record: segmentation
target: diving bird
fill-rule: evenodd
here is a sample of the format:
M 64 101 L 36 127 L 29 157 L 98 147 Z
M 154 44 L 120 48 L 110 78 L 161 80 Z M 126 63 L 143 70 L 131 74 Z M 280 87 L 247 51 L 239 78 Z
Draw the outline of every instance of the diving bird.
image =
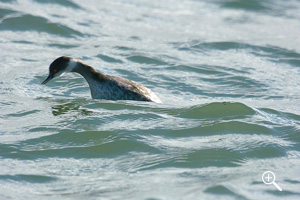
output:
M 115 76 L 107 75 L 98 72 L 90 66 L 72 57 L 63 56 L 58 58 L 52 62 L 49 68 L 49 74 L 45 81 L 41 83 L 43 85 L 53 79 L 61 76 L 69 72 L 75 72 L 81 74 L 85 78 L 88 83 L 91 93 L 92 99 L 120 100 L 126 100 L 147 101 L 159 103 L 162 103 L 155 93 L 154 93 L 149 89 L 142 85 L 136 82 L 123 78 Z

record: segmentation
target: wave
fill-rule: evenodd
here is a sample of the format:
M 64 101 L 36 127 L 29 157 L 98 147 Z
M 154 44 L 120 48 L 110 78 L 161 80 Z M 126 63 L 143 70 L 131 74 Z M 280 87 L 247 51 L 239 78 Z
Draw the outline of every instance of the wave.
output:
M 79 31 L 73 29 L 61 24 L 49 22 L 46 18 L 38 16 L 31 15 L 29 14 L 24 14 L 26 15 L 14 16 L 16 15 L 3 19 L 0 28 L 0 30 L 21 31 L 28 31 L 45 32 L 51 34 L 60 35 L 58 36 L 66 37 L 83 36 L 83 34 Z

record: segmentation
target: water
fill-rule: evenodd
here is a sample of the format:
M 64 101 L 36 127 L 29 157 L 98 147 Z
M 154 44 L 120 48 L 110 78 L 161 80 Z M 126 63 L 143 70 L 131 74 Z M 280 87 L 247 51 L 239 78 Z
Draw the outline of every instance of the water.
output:
M 300 72 L 300 40 L 299 17 L 300 2 L 295 0 L 259 1 L 228 0 L 200 1 L 177 0 L 153 1 L 118 0 L 114 1 L 44 0 L 1 0 L 0 5 L 0 146 L 0 199 L 201 199 L 300 199 L 300 92 L 299 88 Z M 49 64 L 60 55 L 72 56 L 92 66 L 102 73 L 124 77 L 141 83 L 153 90 L 162 100 L 164 104 L 128 101 L 107 101 L 91 99 L 88 86 L 83 78 L 75 74 L 67 74 L 41 87 L 40 83 L 47 77 Z M 272 185 L 265 185 L 261 179 L 262 173 L 269 170 L 276 174 L 276 182 L 282 189 L 282 193 Z

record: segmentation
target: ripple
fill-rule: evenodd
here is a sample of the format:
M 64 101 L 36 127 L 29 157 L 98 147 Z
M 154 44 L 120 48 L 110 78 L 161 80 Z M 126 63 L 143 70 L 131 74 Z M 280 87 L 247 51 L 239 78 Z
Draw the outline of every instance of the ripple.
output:
M 219 77 L 228 75 L 230 73 L 226 72 L 228 70 L 221 69 L 223 70 L 219 70 L 222 68 L 220 66 L 216 66 L 202 65 L 201 66 L 197 65 L 189 65 L 191 66 L 185 65 L 172 65 L 166 68 L 166 70 L 167 70 L 187 72 L 195 72 L 200 74 L 203 76 L 204 74 L 209 75 L 219 76 Z
M 193 106 L 184 110 L 183 109 L 181 115 L 179 116 L 186 118 L 198 119 L 205 118 L 216 118 L 238 116 L 252 115 L 256 113 L 253 109 L 241 103 L 236 103 L 225 102 L 221 103 L 212 103 L 202 106 L 204 105 L 199 105 Z
M 0 19 L 1 21 L 3 17 L 4 19 L 4 17 L 17 12 L 15 12 L 15 11 L 7 9 L 4 9 L 0 8 Z
M 188 47 L 194 50 L 206 50 L 204 51 L 211 50 L 209 51 L 216 50 L 223 50 L 238 49 L 242 49 L 251 47 L 252 46 L 247 44 L 241 43 L 228 41 L 220 42 L 204 42 L 192 41 L 190 46 Z M 185 48 L 181 49 L 179 50 L 189 50 Z
M 100 54 L 96 56 L 106 62 L 113 63 L 123 63 L 123 61 L 115 58 L 112 58 L 112 57 Z
M 59 35 L 63 37 L 79 36 L 83 36 L 80 32 L 63 25 L 49 22 L 48 20 L 42 17 L 35 16 L 28 14 L 25 15 L 19 16 L 3 19 L 0 30 L 26 31 L 31 31 L 44 32 L 52 34 Z
M 278 16 L 283 16 L 288 15 L 284 12 L 286 8 L 291 8 L 290 2 L 288 3 L 283 3 L 280 1 L 267 1 L 253 0 L 249 1 L 237 0 L 216 0 L 216 3 L 220 5 L 221 7 L 236 10 L 242 10 L 259 13 L 268 14 Z
M 147 64 L 162 65 L 166 65 L 167 63 L 158 59 L 144 56 L 131 56 L 126 58 L 129 59 L 127 60 L 134 62 L 143 64 Z
M 110 157 L 114 155 L 121 156 L 129 152 L 136 151 L 160 152 L 155 148 L 148 145 L 148 144 L 139 142 L 131 138 L 135 136 L 123 136 L 117 133 L 104 131 L 87 131 L 74 133 L 73 131 L 64 130 L 59 132 L 59 133 L 22 141 L 13 146 L 9 145 L 2 145 L 1 149 L 2 152 L 6 152 L 6 157 L 10 157 L 24 159 L 32 159 L 48 157 L 75 158 L 89 158 Z
M 132 47 L 122 46 L 116 46 L 113 48 L 123 51 L 136 51 L 136 49 Z
M 81 45 L 67 44 L 62 44 L 56 43 L 52 43 L 47 45 L 50 47 L 55 47 L 61 49 L 69 49 L 78 47 Z
M 253 54 L 260 57 L 263 57 L 271 61 L 277 61 L 275 62 L 285 63 L 293 66 L 300 67 L 300 54 L 295 51 L 282 48 L 274 46 L 261 47 L 259 46 L 254 46 L 253 49 Z
M 6 2 L 4 3 L 10 2 L 14 2 L 16 0 L 1 0 L 1 2 Z
M 198 51 L 203 53 L 216 50 L 224 51 L 235 50 L 233 51 L 241 50 L 245 50 L 252 54 L 256 56 L 263 57 L 269 60 L 289 64 L 293 66 L 300 66 L 300 55 L 298 52 L 280 47 L 274 46 L 260 46 L 252 44 L 231 41 L 213 42 L 204 42 L 195 40 L 188 43 L 174 43 L 175 47 L 182 51 Z
M 57 180 L 57 178 L 51 176 L 39 175 L 31 174 L 33 175 L 27 174 L 17 174 L 15 175 L 0 175 L 0 180 L 11 181 L 25 182 L 32 183 L 46 183 L 51 182 Z
M 268 8 L 267 3 L 263 2 L 264 1 L 254 0 L 249 1 L 237 0 L 227 0 L 223 1 L 220 1 L 220 3 L 223 7 L 237 9 L 241 9 L 254 11 L 258 12 L 268 10 Z
M 215 135 L 222 135 L 238 133 L 239 134 L 263 134 L 270 134 L 271 130 L 264 126 L 260 125 L 242 122 L 236 121 L 230 121 L 228 122 L 213 122 L 205 124 L 201 124 L 200 126 L 195 127 L 176 130 L 171 131 L 169 134 L 173 136 L 180 137 L 200 136 Z M 239 136 L 235 136 L 233 137 L 237 137 Z
M 178 167 L 193 167 L 197 168 L 200 167 L 213 166 L 217 167 L 220 163 L 222 166 L 231 167 L 235 167 L 241 165 L 242 161 L 241 163 L 243 157 L 237 152 L 236 152 L 223 148 L 220 149 L 209 149 L 193 151 L 186 154 L 181 154 L 181 156 L 185 159 L 181 159 L 176 163 Z
M 229 196 L 234 197 L 234 199 L 247 199 L 247 198 L 243 196 L 238 194 L 237 191 L 233 191 L 227 187 L 223 185 L 214 185 L 216 186 L 211 186 L 205 189 L 204 191 L 205 193 L 209 193 L 218 195 L 222 195 L 222 198 L 228 195 Z
M 40 112 L 38 111 L 40 110 L 33 110 L 29 111 L 20 111 L 16 113 L 12 113 L 7 115 L 9 117 L 18 117 L 16 118 L 21 117 L 22 117 L 36 113 Z
M 72 7 L 70 8 L 80 9 L 81 7 L 77 4 L 73 2 L 70 0 L 63 0 L 65 1 L 57 0 L 35 0 L 36 2 L 43 3 L 56 4 L 66 7 Z

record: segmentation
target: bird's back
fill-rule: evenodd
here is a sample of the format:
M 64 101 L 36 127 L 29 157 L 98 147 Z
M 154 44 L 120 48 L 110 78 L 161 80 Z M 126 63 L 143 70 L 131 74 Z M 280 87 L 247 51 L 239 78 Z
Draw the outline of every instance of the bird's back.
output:
M 146 101 L 150 101 L 154 102 L 161 103 L 160 99 L 149 89 L 142 85 L 133 81 L 123 78 L 114 76 L 106 75 L 105 76 L 104 80 L 100 81 L 92 81 L 90 84 L 92 98 L 96 99 L 119 100 L 129 100 Z

